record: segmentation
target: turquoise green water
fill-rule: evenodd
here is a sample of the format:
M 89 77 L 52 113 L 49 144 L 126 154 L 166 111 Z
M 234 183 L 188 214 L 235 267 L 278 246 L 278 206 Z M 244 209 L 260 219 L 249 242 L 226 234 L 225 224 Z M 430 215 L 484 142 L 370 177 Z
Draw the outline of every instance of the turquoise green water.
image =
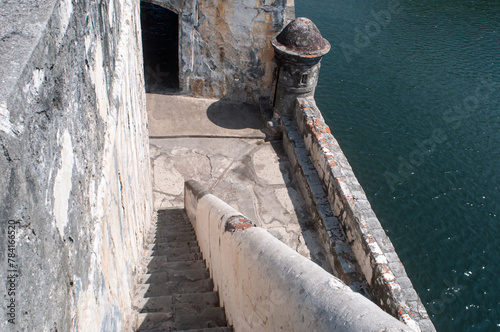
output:
M 383 226 L 390 237 L 413 283 L 438 331 L 500 331 L 500 233 L 499 206 L 500 198 L 498 170 L 500 166 L 500 1 L 489 0 L 407 1 L 296 0 L 296 15 L 311 18 L 332 45 L 332 50 L 323 60 L 316 97 L 317 102 L 334 134 L 339 141 Z

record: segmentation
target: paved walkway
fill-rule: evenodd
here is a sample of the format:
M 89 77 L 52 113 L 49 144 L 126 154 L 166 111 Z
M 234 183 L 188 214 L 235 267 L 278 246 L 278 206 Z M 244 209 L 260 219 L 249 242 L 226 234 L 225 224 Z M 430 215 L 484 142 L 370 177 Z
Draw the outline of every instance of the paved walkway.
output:
M 151 158 L 154 169 L 154 184 L 155 210 L 176 207 L 183 207 L 183 195 L 184 181 L 194 179 L 205 185 L 213 193 L 244 214 L 260 226 L 301 254 L 311 259 L 327 270 L 331 272 L 322 249 L 316 236 L 302 197 L 294 182 L 288 160 L 282 147 L 282 141 L 265 142 L 262 130 L 263 124 L 258 109 L 248 105 L 205 99 L 198 99 L 181 96 L 153 95 L 148 94 L 147 103 L 149 118 Z

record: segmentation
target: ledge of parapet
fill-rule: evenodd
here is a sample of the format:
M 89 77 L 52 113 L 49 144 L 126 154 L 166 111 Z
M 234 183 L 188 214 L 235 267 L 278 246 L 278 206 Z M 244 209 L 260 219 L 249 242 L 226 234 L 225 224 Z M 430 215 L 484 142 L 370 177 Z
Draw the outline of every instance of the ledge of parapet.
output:
M 372 298 L 385 310 L 416 330 L 431 331 L 436 331 L 420 299 L 415 291 L 397 254 L 390 240 L 385 233 L 378 219 L 372 209 L 362 188 L 356 178 L 346 158 L 317 107 L 313 98 L 301 98 L 297 100 L 294 116 L 299 131 L 316 170 L 326 191 L 335 216 L 339 219 L 351 245 L 359 265 L 370 287 Z
M 208 190 L 196 181 L 194 180 L 189 180 L 185 182 L 185 188 L 194 194 L 197 200 L 198 200 L 205 195 L 210 194 L 210 191 Z
M 26 66 L 29 62 L 35 49 L 36 49 L 42 36 L 46 33 L 46 28 L 54 10 L 57 0 L 33 1 L 16 1 L 8 0 L 2 2 L 1 7 L 2 15 L 0 15 L 0 107 L 9 108 L 10 98 L 14 90 L 19 89 L 18 82 L 21 77 L 26 74 Z
M 185 204 L 185 209 L 188 216 L 190 220 L 194 220 L 195 216 L 194 214 L 197 209 L 197 205 L 199 200 L 204 196 L 211 193 L 195 180 L 189 180 L 185 182 L 184 190 Z

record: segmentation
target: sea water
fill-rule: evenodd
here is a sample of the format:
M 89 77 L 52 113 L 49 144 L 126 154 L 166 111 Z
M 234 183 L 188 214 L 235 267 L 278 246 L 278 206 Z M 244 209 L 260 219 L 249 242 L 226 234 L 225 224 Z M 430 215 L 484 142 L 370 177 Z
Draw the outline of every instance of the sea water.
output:
M 438 331 L 500 331 L 500 195 L 500 0 L 462 0 L 355 0 L 295 0 L 296 15 L 310 18 L 332 45 L 331 52 L 324 57 L 316 97 L 317 103 L 353 168 L 387 234 L 391 239 L 413 283 Z

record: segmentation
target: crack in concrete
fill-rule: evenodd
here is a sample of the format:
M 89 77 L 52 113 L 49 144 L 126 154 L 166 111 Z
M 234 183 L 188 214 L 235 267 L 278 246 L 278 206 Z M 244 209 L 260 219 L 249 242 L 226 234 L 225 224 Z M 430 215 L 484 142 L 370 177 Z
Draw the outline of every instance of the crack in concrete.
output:
M 177 198 L 183 194 L 179 195 L 174 195 L 166 193 L 160 190 L 154 189 L 153 188 L 153 193 L 156 193 L 164 195 L 170 197 L 175 198 L 173 199 Z
M 209 160 L 210 170 L 210 175 L 212 179 L 213 177 L 213 168 L 212 161 L 209 155 L 206 155 L 207 159 Z
M 208 159 L 210 168 L 210 176 L 212 179 L 213 175 L 213 168 L 212 161 L 209 155 L 207 154 L 201 153 L 193 149 L 194 150 L 190 150 L 195 154 L 206 157 Z
M 247 155 L 249 156 L 262 147 L 259 146 L 255 147 L 251 146 L 247 151 L 238 156 L 232 161 L 231 162 L 217 179 L 215 182 L 209 189 L 211 191 L 215 188 L 225 175 L 232 167 L 235 163 L 238 163 L 242 161 Z

